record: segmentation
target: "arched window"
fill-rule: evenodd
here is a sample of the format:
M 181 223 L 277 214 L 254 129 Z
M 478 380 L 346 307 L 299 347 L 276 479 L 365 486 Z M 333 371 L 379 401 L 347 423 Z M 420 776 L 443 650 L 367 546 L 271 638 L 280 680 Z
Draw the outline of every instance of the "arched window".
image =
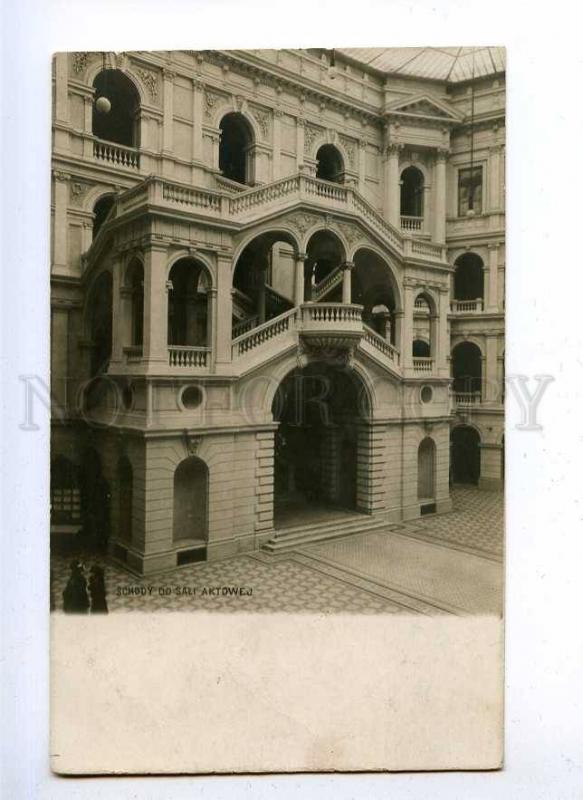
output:
M 484 298 L 484 276 L 483 261 L 477 254 L 471 253 L 467 253 L 460 256 L 455 263 L 454 288 L 454 300 L 469 301 Z
M 342 157 L 338 149 L 333 145 L 329 144 L 325 144 L 318 149 L 316 157 L 317 161 L 317 166 L 316 177 L 320 179 L 338 183 L 344 183 L 344 166 Z
M 133 470 L 130 461 L 125 455 L 119 459 L 118 466 L 119 517 L 119 525 L 118 534 L 120 539 L 131 544 L 132 539 L 133 511 Z
M 375 252 L 366 248 L 361 248 L 354 255 L 353 259 L 355 267 L 351 272 L 352 302 L 363 305 L 362 319 L 364 323 L 373 329 L 388 342 L 396 347 L 400 347 L 400 329 L 398 325 L 399 295 L 398 285 L 394 276 L 391 265 Z
M 208 537 L 207 508 L 208 482 L 208 466 L 200 459 L 193 456 L 186 459 L 179 464 L 174 474 L 173 527 L 173 541 L 186 540 L 206 541 Z
M 480 476 L 481 464 L 480 435 L 476 429 L 468 425 L 459 425 L 452 429 L 450 437 L 451 465 L 451 479 L 453 483 L 470 484 L 478 484 Z
M 402 171 L 401 178 L 401 207 L 400 212 L 402 216 L 422 218 L 424 214 L 424 177 L 422 172 L 414 166 L 411 166 Z
M 252 154 L 253 136 L 251 127 L 245 118 L 241 113 L 231 112 L 224 116 L 220 124 L 219 163 L 219 168 L 225 177 L 238 183 L 245 184 L 252 184 L 254 179 L 253 170 Z
M 435 346 L 437 339 L 437 320 L 434 303 L 432 299 L 426 294 L 422 293 L 416 297 L 414 305 L 414 325 L 412 349 L 413 358 L 429 358 L 435 356 Z
M 346 259 L 344 248 L 339 238 L 333 233 L 329 231 L 317 231 L 310 239 L 306 248 L 307 258 L 304 264 L 304 300 L 309 301 L 317 301 L 330 302 L 336 300 L 341 300 L 341 265 Z M 337 275 L 336 294 L 324 291 L 333 272 Z
M 412 352 L 414 358 L 429 358 L 431 355 L 431 351 L 429 343 L 423 340 L 419 339 L 415 339 L 413 342 L 413 347 Z
M 94 136 L 100 139 L 130 147 L 139 147 L 139 122 L 140 100 L 138 92 L 131 80 L 122 71 L 106 69 L 99 72 L 93 83 L 95 91 L 95 102 L 93 106 L 92 129 Z M 100 110 L 103 104 L 98 103 L 99 98 L 106 98 L 109 102 L 109 111 L 106 104 L 104 109 Z
M 93 228 L 92 237 L 94 240 L 105 221 L 115 202 L 115 196 L 112 194 L 106 194 L 97 200 L 93 208 Z
M 195 260 L 190 258 L 183 258 L 176 262 L 171 269 L 169 277 L 168 324 L 168 344 L 172 345 L 196 347 L 206 347 L 210 341 L 210 334 L 209 330 L 210 320 L 209 298 L 210 280 L 205 267 Z
M 52 523 L 71 524 L 80 522 L 81 514 L 80 491 L 78 471 L 74 464 L 64 456 L 59 456 L 51 463 L 51 519 Z
M 144 271 L 141 262 L 136 259 L 130 264 L 127 272 L 126 279 L 127 286 L 130 292 L 131 306 L 130 335 L 130 344 L 134 346 L 143 346 L 143 340 L 144 293 Z
M 456 394 L 481 395 L 482 385 L 482 355 L 479 347 L 473 342 L 466 341 L 458 344 L 453 348 L 451 361 L 452 365 L 453 389 Z
M 432 438 L 426 437 L 421 442 L 418 449 L 418 500 L 429 501 L 435 499 L 435 467 L 436 451 L 435 444 Z

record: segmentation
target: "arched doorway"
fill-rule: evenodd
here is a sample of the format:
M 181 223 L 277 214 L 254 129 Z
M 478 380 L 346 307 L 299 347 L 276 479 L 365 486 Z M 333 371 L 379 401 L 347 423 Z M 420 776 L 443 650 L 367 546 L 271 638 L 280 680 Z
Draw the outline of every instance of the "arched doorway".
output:
M 174 476 L 173 523 L 173 541 L 178 542 L 188 541 L 202 545 L 208 540 L 208 468 L 205 462 L 195 456 L 191 456 L 180 463 L 176 469 Z
M 373 251 L 366 248 L 361 248 L 354 254 L 354 261 L 355 267 L 351 274 L 352 302 L 363 305 L 363 322 L 381 336 L 389 343 L 399 348 L 399 332 L 396 325 L 399 306 L 398 288 L 393 273 L 389 264 Z
M 132 543 L 133 527 L 133 470 L 130 461 L 126 456 L 122 456 L 118 462 L 118 491 L 119 495 L 118 522 L 118 535 L 121 540 L 128 543 Z
M 248 122 L 241 113 L 232 112 L 225 115 L 220 122 L 219 167 L 224 177 L 242 184 L 252 184 L 254 180 L 252 158 L 253 132 Z
M 210 277 L 205 267 L 194 259 L 182 258 L 172 266 L 169 277 L 168 318 L 168 345 L 206 348 L 210 340 L 210 324 L 209 291 L 211 287 Z
M 358 443 L 363 429 L 362 424 L 368 417 L 368 399 L 361 381 L 352 370 L 315 361 L 302 369 L 296 369 L 287 375 L 278 388 L 272 406 L 273 418 L 280 423 L 275 435 L 274 472 L 274 520 L 276 527 L 284 527 L 309 521 L 335 509 L 358 510 L 357 482 L 359 465 L 357 455 Z
M 451 477 L 452 483 L 477 485 L 480 477 L 480 435 L 476 429 L 468 425 L 460 425 L 453 428 L 450 435 L 451 455 Z
M 454 346 L 451 360 L 452 366 L 453 388 L 454 393 L 458 395 L 469 395 L 481 397 L 482 385 L 482 356 L 480 348 L 473 342 L 465 341 Z
M 342 302 L 342 275 L 341 265 L 346 259 L 345 250 L 339 238 L 333 232 L 321 230 L 311 236 L 306 248 L 307 258 L 304 263 L 304 301 L 329 302 Z
M 111 497 L 109 485 L 103 474 L 100 456 L 93 447 L 87 447 L 82 454 L 80 477 L 81 514 L 82 520 L 82 534 L 85 545 L 89 548 L 102 552 L 106 551 L 110 533 L 110 501 Z
M 401 177 L 401 187 L 400 210 L 401 216 L 418 218 L 422 218 L 424 213 L 424 177 L 422 172 L 417 167 L 411 166 L 403 170 Z
M 454 299 L 458 301 L 472 301 L 484 298 L 484 276 L 483 261 L 477 254 L 471 253 L 465 253 L 458 258 L 455 262 L 454 287 Z
M 140 102 L 139 93 L 130 79 L 122 71 L 106 69 L 99 72 L 93 83 L 96 101 L 93 105 L 92 132 L 97 138 L 129 147 L 139 147 L 139 122 Z M 110 103 L 110 111 L 100 111 L 97 101 L 101 97 L 107 98 Z
M 338 149 L 333 144 L 324 144 L 318 150 L 316 155 L 317 165 L 316 177 L 320 179 L 338 183 L 344 183 L 344 166 L 342 157 Z

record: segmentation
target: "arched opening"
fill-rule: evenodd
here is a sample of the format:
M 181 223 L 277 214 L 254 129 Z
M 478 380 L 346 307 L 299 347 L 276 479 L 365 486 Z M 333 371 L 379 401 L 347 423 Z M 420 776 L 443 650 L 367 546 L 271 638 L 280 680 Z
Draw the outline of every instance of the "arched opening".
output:
M 378 255 L 373 251 L 362 247 L 354 256 L 355 267 L 351 274 L 352 290 L 352 302 L 363 306 L 363 322 L 381 336 L 389 343 L 396 347 L 400 347 L 400 338 L 397 326 L 398 290 L 393 274 L 388 264 Z
M 431 355 L 430 344 L 426 341 L 419 339 L 413 339 L 412 353 L 414 358 L 429 358 Z
M 323 180 L 338 183 L 344 183 L 344 165 L 342 157 L 338 149 L 333 144 L 324 144 L 318 150 L 316 156 L 317 162 L 316 177 Z
M 342 271 L 341 266 L 346 260 L 345 250 L 339 238 L 334 234 L 328 231 L 321 230 L 312 235 L 306 248 L 307 258 L 304 264 L 304 300 L 319 302 L 342 302 Z
M 126 275 L 126 283 L 130 298 L 130 344 L 135 347 L 141 347 L 143 343 L 144 293 L 144 271 L 142 263 L 138 259 L 134 259 L 129 266 Z
M 63 456 L 58 456 L 51 462 L 50 494 L 51 498 L 51 524 L 58 524 L 73 525 L 81 522 L 81 502 L 78 469 L 70 460 Z
M 459 257 L 455 262 L 454 287 L 454 300 L 467 301 L 483 299 L 484 295 L 484 271 L 482 259 L 477 255 L 473 253 L 466 253 Z
M 118 533 L 120 540 L 128 543 L 132 543 L 133 528 L 133 470 L 130 462 L 127 456 L 122 456 L 118 462 L 118 486 L 119 498 Z
M 258 236 L 246 246 L 237 260 L 233 278 L 233 339 L 261 324 L 293 308 L 294 304 L 295 248 L 292 239 L 284 233 L 273 231 Z
M 110 272 L 106 271 L 99 275 L 90 291 L 88 302 L 88 331 L 91 344 L 90 377 L 107 372 L 111 355 L 112 343 L 112 277 Z
M 287 527 L 310 521 L 335 509 L 357 510 L 359 506 L 358 491 L 359 470 L 365 470 L 366 466 L 357 457 L 357 450 L 363 431 L 363 423 L 368 417 L 368 399 L 363 385 L 354 372 L 327 364 L 318 362 L 290 372 L 279 386 L 272 405 L 273 417 L 279 424 L 275 437 L 274 456 L 274 520 L 276 527 Z
M 409 217 L 422 218 L 424 214 L 424 177 L 422 172 L 414 166 L 410 166 L 403 170 L 401 174 L 401 183 L 400 212 L 401 216 Z
M 426 437 L 421 442 L 418 449 L 418 498 L 422 503 L 435 501 L 435 473 L 436 451 L 435 443 L 431 437 Z
M 208 538 L 208 466 L 200 459 L 192 455 L 180 463 L 176 469 L 174 476 L 173 523 L 173 538 L 175 542 L 183 542 L 188 540 L 195 544 L 205 544 Z
M 174 346 L 207 348 L 211 340 L 210 331 L 211 318 L 209 302 L 211 283 L 209 275 L 204 265 L 191 258 L 184 258 L 177 261 L 170 269 L 168 289 L 168 345 Z
M 140 101 L 139 94 L 133 83 L 122 71 L 107 69 L 98 73 L 93 83 L 95 91 L 95 102 L 93 106 L 92 129 L 94 136 L 100 139 L 134 148 L 139 146 L 139 121 Z M 100 111 L 97 101 L 103 97 L 108 99 L 111 107 L 108 111 Z
M 456 395 L 471 395 L 474 397 L 481 397 L 482 385 L 482 355 L 479 347 L 473 342 L 466 341 L 458 344 L 453 348 L 451 361 L 452 365 L 453 389 Z
M 413 358 L 433 358 L 437 333 L 436 328 L 437 324 L 437 320 L 432 299 L 428 295 L 421 293 L 416 298 L 414 303 L 413 318 L 413 333 L 412 352 Z
M 90 447 L 84 450 L 81 463 L 80 478 L 82 533 L 86 547 L 102 552 L 106 551 L 110 533 L 110 492 L 109 485 L 103 474 L 100 456 L 94 448 Z
M 94 240 L 115 203 L 115 196 L 112 194 L 106 194 L 98 199 L 93 208 L 93 222 L 92 237 Z
M 232 112 L 225 115 L 220 122 L 219 167 L 223 176 L 238 183 L 251 185 L 254 180 L 251 149 L 254 142 L 252 129 L 242 113 Z
M 477 485 L 480 477 L 480 436 L 477 430 L 471 426 L 465 425 L 458 425 L 451 430 L 450 441 L 451 455 L 450 459 L 452 483 Z

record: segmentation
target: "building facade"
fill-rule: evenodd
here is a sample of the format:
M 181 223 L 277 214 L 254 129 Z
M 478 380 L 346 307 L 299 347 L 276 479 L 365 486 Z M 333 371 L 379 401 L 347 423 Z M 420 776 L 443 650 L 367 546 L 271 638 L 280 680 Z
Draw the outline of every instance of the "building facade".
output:
M 437 69 L 381 68 L 356 51 L 285 50 L 58 54 L 54 61 L 51 335 L 53 417 L 51 483 L 51 527 L 56 536 L 77 529 L 131 570 L 145 574 L 199 560 L 219 558 L 286 541 L 283 532 L 325 536 L 325 509 L 341 507 L 358 515 L 358 525 L 379 525 L 451 509 L 450 482 L 476 482 L 486 490 L 500 488 L 503 477 L 504 254 L 504 66 L 497 48 L 486 48 L 444 70 L 437 53 L 425 53 Z

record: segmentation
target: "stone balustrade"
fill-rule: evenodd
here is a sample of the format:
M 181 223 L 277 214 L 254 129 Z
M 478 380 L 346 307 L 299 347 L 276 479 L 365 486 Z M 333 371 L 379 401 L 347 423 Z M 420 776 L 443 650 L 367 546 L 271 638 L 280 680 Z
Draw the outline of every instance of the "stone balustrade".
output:
M 423 357 L 413 357 L 413 368 L 415 372 L 430 373 L 433 369 L 433 358 Z
M 139 169 L 140 161 L 139 151 L 135 148 L 128 147 L 114 143 L 108 142 L 101 140 L 94 140 L 93 151 L 95 158 L 106 162 L 117 167 L 126 167 L 132 169 Z
M 481 394 L 480 392 L 455 392 L 454 395 L 455 405 L 458 407 L 463 407 L 480 405 L 482 401 Z
M 424 217 L 401 215 L 400 219 L 401 229 L 408 232 L 422 232 L 424 227 Z
M 319 283 L 315 286 L 314 286 L 312 299 L 318 301 L 334 288 L 342 283 L 343 279 L 343 272 L 340 267 L 336 267 Z
M 451 301 L 451 313 L 479 313 L 483 312 L 483 298 L 478 298 L 473 300 L 455 300 Z
M 168 347 L 169 361 L 169 365 L 173 367 L 206 368 L 209 364 L 210 348 L 206 347 L 184 346 L 173 345 Z
M 364 323 L 364 340 L 370 344 L 374 348 L 382 353 L 391 361 L 398 365 L 400 361 L 400 354 L 398 350 L 379 334 Z
M 233 358 L 239 357 L 275 337 L 294 328 L 298 309 L 294 308 L 258 326 L 234 339 L 232 343 L 232 354 Z

